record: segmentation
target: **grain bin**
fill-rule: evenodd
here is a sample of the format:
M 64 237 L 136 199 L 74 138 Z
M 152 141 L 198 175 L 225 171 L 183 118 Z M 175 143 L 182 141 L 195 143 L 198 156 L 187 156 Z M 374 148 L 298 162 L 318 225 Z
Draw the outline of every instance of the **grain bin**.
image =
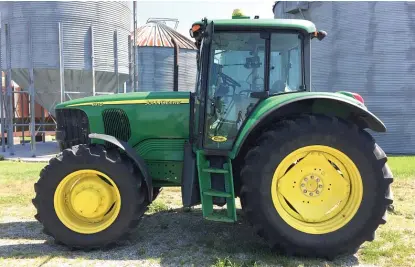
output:
M 1 20 L 1 62 L 2 70 L 11 70 L 11 78 L 21 87 L 28 91 L 32 79 L 37 102 L 53 113 L 53 107 L 61 101 L 93 95 L 99 92 L 108 93 L 118 92 L 128 78 L 128 39 L 132 19 L 131 6 L 130 2 L 91 2 L 62 1 L 52 2 L 30 2 L 8 1 L 0 4 Z M 33 75 L 30 75 L 30 69 L 33 69 Z
M 377 115 L 385 124 L 387 128 L 387 133 L 376 134 L 372 132 L 380 145 L 387 153 L 406 154 L 415 154 L 415 148 L 415 75 L 415 3 L 409 2 L 310 2 L 301 1 L 289 2 L 277 1 L 274 7 L 275 18 L 290 18 L 305 19 L 313 21 L 319 29 L 327 31 L 328 35 L 322 42 L 312 42 L 312 91 L 334 91 L 345 90 L 357 92 L 362 95 L 370 111 Z
M 197 68 L 196 63 L 196 55 L 197 51 L 193 42 L 165 24 L 161 22 L 153 21 L 147 23 L 136 30 L 136 53 L 138 78 L 137 85 L 137 91 L 173 91 L 174 83 L 174 46 L 173 42 L 176 42 L 179 50 L 178 57 L 178 91 L 194 91 L 195 88 Z

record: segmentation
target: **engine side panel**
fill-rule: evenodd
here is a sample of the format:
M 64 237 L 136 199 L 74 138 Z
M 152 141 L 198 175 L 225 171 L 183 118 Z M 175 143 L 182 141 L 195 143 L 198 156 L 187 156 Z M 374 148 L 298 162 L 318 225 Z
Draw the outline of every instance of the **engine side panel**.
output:
M 128 143 L 145 161 L 155 185 L 159 184 L 168 185 L 180 185 L 183 165 L 183 156 L 184 142 L 189 139 L 189 123 L 190 115 L 189 92 L 140 92 L 135 93 L 90 97 L 66 102 L 57 106 L 58 113 L 66 116 L 58 119 L 58 123 L 62 124 L 59 136 L 63 139 L 62 143 L 69 143 L 65 138 L 71 138 L 70 146 L 80 143 L 85 143 L 84 136 L 90 133 L 110 135 Z M 94 139 L 87 142 L 102 144 L 111 147 L 114 146 L 104 140 Z M 85 122 L 77 121 L 79 116 L 73 117 L 79 113 L 84 115 Z
M 139 143 L 134 149 L 135 149 L 138 154 L 142 156 L 145 161 L 150 173 L 150 175 L 153 179 L 153 183 L 157 186 L 179 185 L 181 184 L 184 155 L 184 146 L 186 139 L 147 139 Z
M 151 92 L 149 93 L 133 93 L 105 96 L 84 98 L 80 100 L 69 101 L 56 107 L 59 109 L 78 109 L 82 110 L 87 114 L 89 122 L 89 131 L 92 133 L 100 133 L 105 134 L 105 130 L 103 116 L 104 112 L 109 109 L 113 110 L 120 109 L 126 114 L 131 128 L 131 132 L 129 140 L 124 140 L 134 147 L 143 140 L 150 139 L 188 139 L 189 135 L 189 128 L 190 108 L 189 101 L 190 93 L 186 92 Z M 120 123 L 115 116 L 113 122 L 105 121 L 107 125 L 116 125 Z

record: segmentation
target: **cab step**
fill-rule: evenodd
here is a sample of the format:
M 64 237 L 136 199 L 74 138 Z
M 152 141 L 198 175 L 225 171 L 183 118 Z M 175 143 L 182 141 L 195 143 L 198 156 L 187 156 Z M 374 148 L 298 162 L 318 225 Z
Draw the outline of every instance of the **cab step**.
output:
M 203 194 L 205 195 L 219 197 L 223 197 L 227 198 L 232 197 L 232 194 L 230 193 L 220 191 L 211 189 L 211 190 L 204 191 Z
M 204 172 L 211 173 L 220 173 L 224 174 L 229 173 L 229 171 L 224 169 L 214 168 L 209 168 L 201 170 Z
M 211 162 L 207 158 L 203 150 L 196 151 L 199 182 L 203 217 L 208 220 L 226 222 L 236 222 L 237 220 L 235 203 L 235 199 L 233 179 L 231 161 L 229 157 L 219 156 L 209 156 L 212 157 L 220 157 L 224 159 L 224 162 L 220 168 L 211 166 Z M 224 191 L 217 190 L 212 188 L 212 175 L 223 179 Z M 226 208 L 219 211 L 214 211 L 214 198 L 224 198 L 226 201 Z

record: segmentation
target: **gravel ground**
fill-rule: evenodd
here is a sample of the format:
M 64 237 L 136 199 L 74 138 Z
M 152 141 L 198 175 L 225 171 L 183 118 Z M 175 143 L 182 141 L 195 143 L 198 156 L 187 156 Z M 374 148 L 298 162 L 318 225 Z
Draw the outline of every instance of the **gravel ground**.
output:
M 172 188 L 164 189 L 153 203 L 129 241 L 106 251 L 99 250 L 90 252 L 72 251 L 65 247 L 57 244 L 43 233 L 40 223 L 34 220 L 35 210 L 31 202 L 34 178 L 24 179 L 26 170 L 23 165 L 17 170 L 24 173 L 17 176 L 10 172 L 6 175 L 4 171 L 0 173 L 5 181 L 0 188 L 0 266 L 113 266 L 214 266 L 218 267 L 255 266 L 358 266 L 415 266 L 415 215 L 413 205 L 413 196 L 415 192 L 415 179 L 396 181 L 395 188 L 395 210 L 389 213 L 388 224 L 380 228 L 374 242 L 364 244 L 357 254 L 337 259 L 331 262 L 315 259 L 290 258 L 272 253 L 262 239 L 255 235 L 252 228 L 245 222 L 242 212 L 238 209 L 238 222 L 234 224 L 222 223 L 204 220 L 199 206 L 187 212 L 181 209 L 181 199 L 180 188 Z M 369 265 L 368 261 L 377 265 Z M 240 208 L 239 200 L 236 207 Z
M 199 205 L 189 212 L 182 211 L 180 188 L 164 189 L 150 207 L 130 241 L 106 251 L 101 250 L 88 252 L 72 251 L 63 246 L 57 245 L 43 233 L 40 223 L 34 220 L 35 210 L 31 202 L 34 194 L 32 185 L 37 179 L 39 172 L 44 165 L 36 163 L 22 163 L 0 162 L 0 266 L 16 266 L 20 267 L 33 266 L 199 266 L 233 267 L 240 266 L 325 266 L 388 266 L 411 267 L 415 266 L 415 211 L 414 207 L 415 183 L 415 157 L 391 157 L 391 166 L 397 178 L 393 186 L 395 198 L 394 207 L 388 214 L 388 223 L 379 228 L 374 242 L 364 244 L 356 255 L 336 259 L 332 262 L 316 259 L 289 258 L 272 253 L 260 237 L 254 235 L 251 227 L 246 224 L 242 213 L 238 210 L 238 222 L 234 224 L 221 223 L 203 220 Z M 237 200 L 237 207 L 241 207 Z

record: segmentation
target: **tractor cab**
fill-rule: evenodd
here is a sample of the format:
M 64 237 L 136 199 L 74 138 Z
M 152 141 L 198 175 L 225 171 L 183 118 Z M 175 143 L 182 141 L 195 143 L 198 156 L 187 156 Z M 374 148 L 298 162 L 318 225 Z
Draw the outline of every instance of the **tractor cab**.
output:
M 303 20 L 251 19 L 241 16 L 236 16 L 232 19 L 209 21 L 205 19 L 192 25 L 190 32 L 191 36 L 196 39 L 196 45 L 199 50 L 197 58 L 198 68 L 197 87 L 195 91 L 195 101 L 196 105 L 195 118 L 200 121 L 195 127 L 195 136 L 199 136 L 199 146 L 208 149 L 229 150 L 232 146 L 246 120 L 261 100 L 270 96 L 306 91 L 310 89 L 310 39 L 318 36 L 320 40 L 326 33 L 317 31 L 313 23 Z

